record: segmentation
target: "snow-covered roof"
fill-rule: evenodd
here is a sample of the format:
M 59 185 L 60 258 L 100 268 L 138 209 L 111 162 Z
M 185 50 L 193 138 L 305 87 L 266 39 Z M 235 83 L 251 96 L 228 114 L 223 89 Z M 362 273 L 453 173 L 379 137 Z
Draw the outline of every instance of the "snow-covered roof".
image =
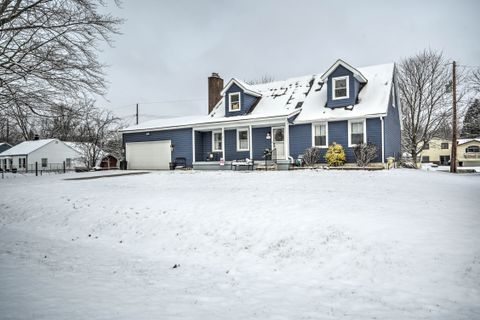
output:
M 40 139 L 42 140 L 38 140 L 26 141 L 14 146 L 11 148 L 1 153 L 0 152 L 0 157 L 6 156 L 27 155 L 53 141 L 60 141 L 57 139 Z
M 378 116 L 386 115 L 387 112 L 393 78 L 394 64 L 387 64 L 358 68 L 368 80 L 368 84 L 363 87 L 358 96 L 358 103 L 353 106 L 345 108 L 331 108 L 325 107 L 327 100 L 327 87 L 323 82 L 320 77 L 316 77 L 312 89 L 304 101 L 301 112 L 295 121 L 298 123 L 311 121 L 336 120 Z
M 346 108 L 327 108 L 327 86 L 322 79 L 325 74 L 315 74 L 292 78 L 286 80 L 254 85 L 249 85 L 237 79 L 232 79 L 224 88 L 223 94 L 233 82 L 241 87 L 260 96 L 258 103 L 245 115 L 225 117 L 225 99 L 220 100 L 209 115 L 157 119 L 149 121 L 123 129 L 122 132 L 173 128 L 222 123 L 232 123 L 245 120 L 258 120 L 268 118 L 289 118 L 296 114 L 295 123 L 299 123 L 312 121 L 335 120 L 379 116 L 386 115 L 388 106 L 393 78 L 394 64 L 391 63 L 354 69 L 354 74 L 363 77 L 368 81 L 359 93 L 357 104 Z M 345 63 L 340 59 L 333 65 Z
M 6 145 L 11 146 L 9 143 L 5 142 L 0 142 L 0 146 Z
M 340 59 L 338 59 L 324 74 L 320 77 L 321 81 L 325 81 L 328 77 L 337 67 L 341 65 L 342 66 L 348 70 L 353 73 L 354 77 L 360 82 L 362 83 L 366 83 L 367 82 L 367 78 L 365 78 L 361 72 L 350 65 L 344 61 Z
M 460 145 L 468 143 L 473 141 L 480 142 L 480 137 L 478 137 L 476 138 L 460 139 L 457 140 L 457 144 Z
M 233 78 L 223 87 L 225 88 L 221 91 L 221 95 L 224 96 L 226 91 L 227 91 L 230 86 L 235 83 L 236 84 L 241 88 L 242 88 L 244 92 L 253 96 L 260 97 L 262 96 L 261 93 L 256 90 L 253 86 L 246 83 L 239 79 Z

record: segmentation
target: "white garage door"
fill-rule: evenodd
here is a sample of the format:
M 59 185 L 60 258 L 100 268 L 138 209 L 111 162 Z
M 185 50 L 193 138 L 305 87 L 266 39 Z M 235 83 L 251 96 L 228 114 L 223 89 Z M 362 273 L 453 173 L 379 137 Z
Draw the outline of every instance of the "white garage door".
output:
M 171 144 L 171 140 L 165 140 L 163 141 L 142 142 L 126 143 L 126 157 L 128 169 L 169 169 L 169 164 L 171 161 L 171 152 L 170 148 Z

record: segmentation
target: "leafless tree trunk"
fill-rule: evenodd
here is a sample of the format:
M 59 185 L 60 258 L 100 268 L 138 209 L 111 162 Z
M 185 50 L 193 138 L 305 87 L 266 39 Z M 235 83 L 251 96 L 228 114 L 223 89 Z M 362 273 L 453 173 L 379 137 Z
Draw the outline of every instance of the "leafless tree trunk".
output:
M 424 51 L 404 60 L 398 66 L 398 86 L 400 97 L 402 102 L 403 120 L 403 126 L 402 143 L 405 150 L 410 153 L 416 166 L 417 164 L 417 158 L 420 153 L 428 142 L 442 131 L 445 127 L 450 125 L 451 119 L 451 114 L 452 96 L 448 89 L 451 82 L 451 71 L 450 66 L 442 53 L 429 50 Z M 456 95 L 459 102 L 463 97 L 463 92 Z M 463 79 L 461 74 L 456 79 Z

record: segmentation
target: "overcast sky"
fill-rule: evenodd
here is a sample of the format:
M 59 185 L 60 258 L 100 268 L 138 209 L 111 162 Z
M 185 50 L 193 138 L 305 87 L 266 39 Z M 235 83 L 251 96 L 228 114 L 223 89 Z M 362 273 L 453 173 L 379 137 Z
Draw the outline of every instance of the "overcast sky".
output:
M 296 76 L 323 73 L 338 57 L 357 67 L 398 61 L 426 48 L 442 50 L 447 57 L 468 65 L 480 65 L 480 0 L 434 1 L 297 1 L 224 1 L 180 0 L 170 1 L 148 0 L 124 0 L 121 9 L 111 8 L 113 14 L 127 19 L 121 27 L 122 34 L 115 37 L 114 47 L 105 48 L 99 57 L 111 67 L 106 69 L 109 86 L 107 101 L 100 99 L 99 104 L 113 110 L 120 116 L 126 117 L 135 113 L 135 103 L 140 103 L 140 122 L 149 120 L 156 116 L 177 116 L 207 113 L 207 76 L 216 71 L 226 82 L 234 76 L 247 81 L 269 75 L 278 80 Z

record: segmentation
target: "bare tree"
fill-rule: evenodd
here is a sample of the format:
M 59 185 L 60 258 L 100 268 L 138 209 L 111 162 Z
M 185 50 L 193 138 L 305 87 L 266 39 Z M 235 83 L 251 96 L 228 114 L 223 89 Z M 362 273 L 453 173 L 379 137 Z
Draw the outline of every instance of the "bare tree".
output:
M 252 85 L 254 85 L 268 83 L 275 81 L 275 79 L 273 76 L 266 74 L 261 77 L 262 78 L 247 81 L 247 84 Z
M 480 68 L 477 68 L 473 70 L 470 75 L 470 79 L 469 79 L 473 90 L 476 94 L 480 94 Z
M 102 110 L 95 107 L 95 101 L 89 100 L 91 101 L 85 101 L 85 114 L 82 124 L 79 128 L 78 136 L 79 140 L 78 149 L 80 149 L 86 166 L 89 170 L 95 166 L 97 162 L 105 153 L 104 147 L 108 146 L 108 141 L 117 139 L 119 124 L 119 118 L 115 117 L 111 111 Z
M 23 110 L 27 109 L 39 114 L 48 113 L 53 105 L 67 97 L 77 98 L 80 93 L 104 94 L 105 88 L 103 66 L 98 60 L 96 53 L 100 42 L 111 44 L 111 35 L 117 33 L 121 20 L 110 15 L 100 13 L 100 7 L 106 4 L 101 0 L 3 0 L 0 4 L 0 110 L 12 106 Z
M 418 155 L 429 141 L 443 130 L 451 121 L 451 93 L 449 89 L 451 86 L 451 72 L 450 65 L 441 53 L 430 50 L 426 50 L 414 56 L 403 60 L 398 67 L 398 86 L 400 97 L 402 102 L 403 120 L 403 128 L 402 141 L 404 149 L 411 155 L 415 164 L 417 164 Z M 457 101 L 460 102 L 464 95 L 461 91 L 457 95 Z M 463 79 L 460 73 L 457 77 L 460 83 Z

